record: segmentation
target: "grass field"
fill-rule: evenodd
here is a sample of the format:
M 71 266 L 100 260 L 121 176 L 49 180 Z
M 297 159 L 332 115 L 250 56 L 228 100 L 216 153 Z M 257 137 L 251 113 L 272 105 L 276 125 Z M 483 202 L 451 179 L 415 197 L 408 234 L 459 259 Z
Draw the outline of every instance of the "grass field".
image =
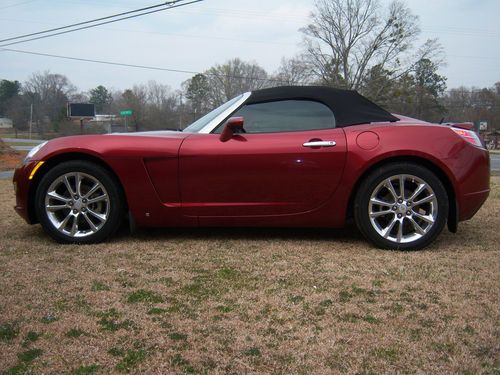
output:
M 39 226 L 28 226 L 13 212 L 14 198 L 10 181 L 0 181 L 0 373 L 79 374 L 122 372 L 157 374 L 178 373 L 365 374 L 407 373 L 500 374 L 500 368 L 500 234 L 500 177 L 493 177 L 491 197 L 474 219 L 461 225 L 457 234 L 444 233 L 433 246 L 424 251 L 407 253 L 376 250 L 365 242 L 355 230 L 342 231 L 322 230 L 197 229 L 141 231 L 132 237 L 124 231 L 108 243 L 94 246 L 57 245 L 46 237 Z

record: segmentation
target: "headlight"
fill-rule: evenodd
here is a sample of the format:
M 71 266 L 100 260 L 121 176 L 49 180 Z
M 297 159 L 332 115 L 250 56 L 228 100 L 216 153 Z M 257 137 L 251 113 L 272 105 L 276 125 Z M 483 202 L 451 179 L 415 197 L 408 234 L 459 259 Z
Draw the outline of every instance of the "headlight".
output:
M 48 141 L 46 141 L 36 146 L 29 151 L 24 160 L 25 163 L 31 160 L 35 155 L 42 147 L 48 143 Z

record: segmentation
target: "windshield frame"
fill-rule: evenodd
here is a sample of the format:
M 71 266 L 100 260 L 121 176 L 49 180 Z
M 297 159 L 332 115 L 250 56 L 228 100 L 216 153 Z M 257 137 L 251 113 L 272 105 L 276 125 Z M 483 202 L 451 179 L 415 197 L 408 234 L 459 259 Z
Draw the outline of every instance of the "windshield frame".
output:
M 247 92 L 234 98 L 218 107 L 188 126 L 182 131 L 188 133 L 209 134 L 224 120 L 239 108 L 250 96 L 252 92 Z M 202 123 L 207 122 L 198 130 L 189 130 L 190 127 L 197 123 Z M 232 102 L 228 107 L 227 105 L 231 102 Z

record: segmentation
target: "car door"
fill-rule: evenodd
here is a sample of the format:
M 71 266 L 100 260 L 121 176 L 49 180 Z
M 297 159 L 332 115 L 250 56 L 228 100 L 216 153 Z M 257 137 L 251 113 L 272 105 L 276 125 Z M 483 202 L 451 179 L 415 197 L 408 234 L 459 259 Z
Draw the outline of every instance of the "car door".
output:
M 179 157 L 179 180 L 183 215 L 203 217 L 239 217 L 295 214 L 317 209 L 332 196 L 342 176 L 346 155 L 346 142 L 343 130 L 335 127 L 334 115 L 327 106 L 319 102 L 304 100 L 282 100 L 278 101 L 245 105 L 232 115 L 244 117 L 246 133 L 238 134 L 225 143 L 219 140 L 224 124 L 220 125 L 212 134 L 194 134 L 185 139 L 181 147 Z

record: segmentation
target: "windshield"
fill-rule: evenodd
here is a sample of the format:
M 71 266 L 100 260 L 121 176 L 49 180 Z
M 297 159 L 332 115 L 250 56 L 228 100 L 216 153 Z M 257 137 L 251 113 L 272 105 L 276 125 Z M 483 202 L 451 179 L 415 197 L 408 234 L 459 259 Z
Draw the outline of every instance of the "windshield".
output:
M 215 109 L 193 123 L 182 131 L 185 132 L 189 132 L 196 133 L 200 131 L 210 122 L 240 99 L 242 98 L 243 94 L 234 98 Z

